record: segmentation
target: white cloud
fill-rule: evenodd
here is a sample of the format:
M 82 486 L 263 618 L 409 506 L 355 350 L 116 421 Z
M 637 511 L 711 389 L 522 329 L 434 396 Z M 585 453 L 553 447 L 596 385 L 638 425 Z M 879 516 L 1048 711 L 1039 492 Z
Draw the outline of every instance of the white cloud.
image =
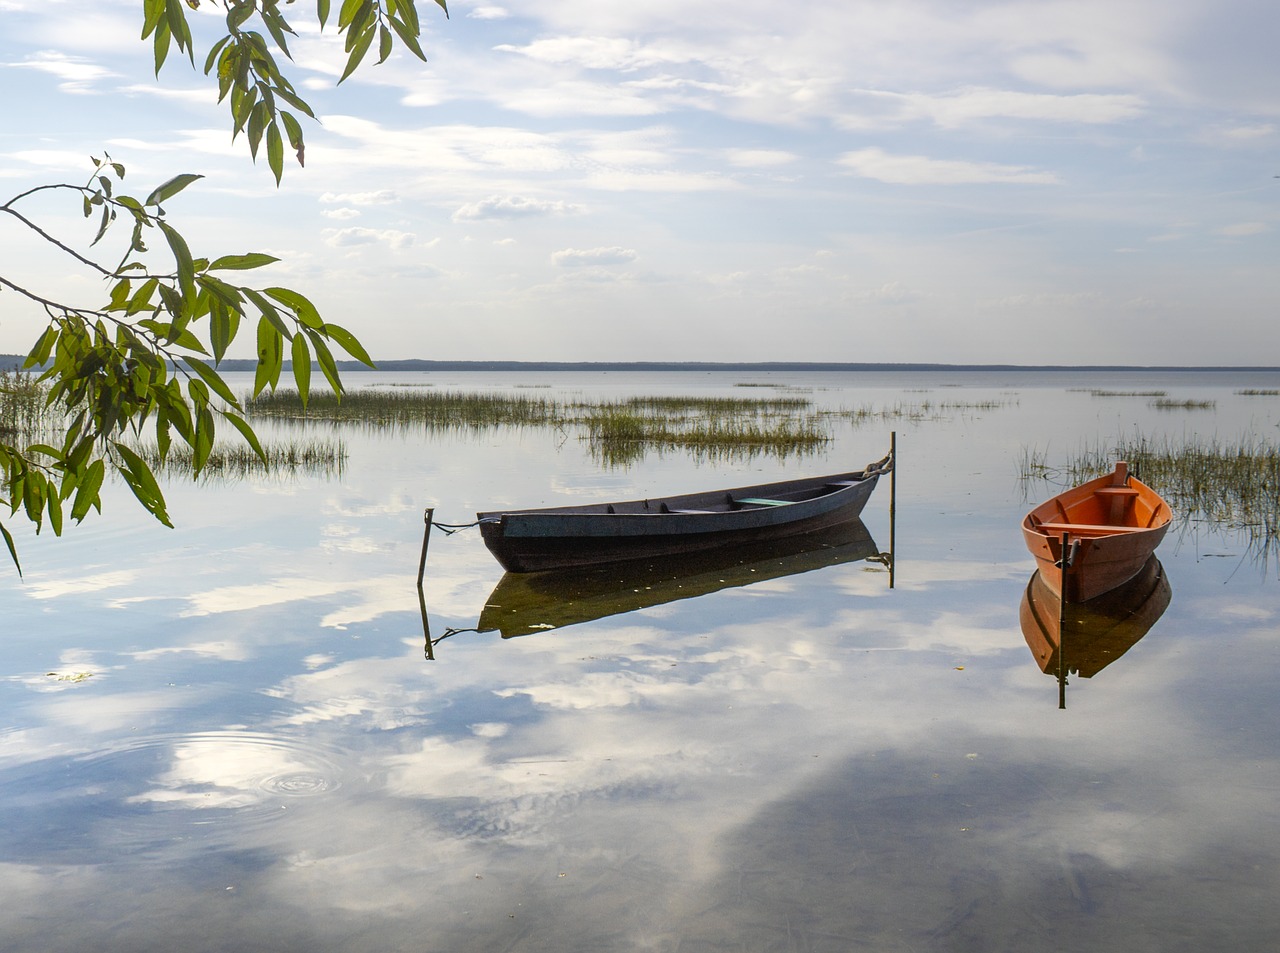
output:
M 1029 184 L 1058 184 L 1059 180 L 1055 174 L 1020 166 L 958 160 L 945 160 L 913 155 L 892 155 L 879 148 L 868 148 L 843 154 L 837 162 L 857 175 L 892 184 L 942 184 L 946 185 L 1008 183 Z
M 467 18 L 483 20 L 500 20 L 509 18 L 512 15 L 504 8 L 492 5 L 486 5 L 477 8 L 466 14 Z
M 321 211 L 321 216 L 336 220 L 348 220 L 359 217 L 362 213 L 355 209 L 348 207 L 343 207 L 335 209 L 326 209 Z
M 944 94 L 901 93 L 872 90 L 859 90 L 856 98 L 871 108 L 867 113 L 855 112 L 837 120 L 846 128 L 857 128 L 926 119 L 943 128 L 951 129 L 980 120 L 995 119 L 1088 124 L 1112 124 L 1133 119 L 1143 111 L 1144 103 L 1140 97 L 1129 94 L 1077 94 L 1067 95 L 978 87 L 967 87 Z
M 397 194 L 391 190 L 378 190 L 378 191 L 354 193 L 339 193 L 325 192 L 319 198 L 319 202 L 327 204 L 345 203 L 360 206 L 391 204 L 399 200 Z
M 593 266 L 625 264 L 635 261 L 638 256 L 634 250 L 614 246 L 589 249 L 565 249 L 552 254 L 552 261 L 559 267 Z
M 1270 226 L 1260 222 L 1243 222 L 1222 227 L 1217 230 L 1217 234 L 1230 237 L 1245 237 L 1263 234 L 1270 231 Z
M 375 229 L 363 227 L 350 227 L 342 229 L 327 229 L 322 232 L 325 243 L 333 247 L 345 247 L 372 244 L 385 244 L 395 249 L 403 249 L 414 244 L 415 234 L 389 229 Z
M 579 207 L 571 205 L 563 201 L 550 201 L 521 196 L 506 196 L 494 195 L 482 200 L 464 205 L 453 214 L 452 218 L 454 222 L 471 221 L 525 219 L 563 216 L 579 211 Z
M 770 168 L 789 164 L 798 160 L 799 156 L 793 152 L 775 149 L 731 149 L 726 152 L 726 157 L 729 163 L 734 166 L 748 168 Z
M 71 56 L 57 51 L 45 50 L 29 56 L 21 62 L 7 64 L 14 67 L 33 70 L 51 75 L 62 81 L 61 87 L 64 92 L 82 93 L 91 91 L 92 86 L 99 81 L 120 75 L 81 57 Z

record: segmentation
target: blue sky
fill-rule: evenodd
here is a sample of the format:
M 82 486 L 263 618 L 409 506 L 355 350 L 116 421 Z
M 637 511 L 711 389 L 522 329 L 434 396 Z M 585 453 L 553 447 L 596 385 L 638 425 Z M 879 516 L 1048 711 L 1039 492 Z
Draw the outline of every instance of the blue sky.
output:
M 344 59 L 336 30 L 318 35 L 308 0 L 287 9 L 299 35 L 291 74 L 322 120 L 307 127 L 307 168 L 287 168 L 283 188 L 229 136 L 229 119 L 201 71 L 174 57 L 156 81 L 140 34 L 141 2 L 0 0 L 0 74 L 7 114 L 0 130 L 0 191 L 4 199 L 41 182 L 82 182 L 104 149 L 129 168 L 128 184 L 140 195 L 180 171 L 207 176 L 166 208 L 201 255 L 267 250 L 285 261 L 255 277 L 305 291 L 329 318 L 356 331 L 375 358 L 562 360 L 771 360 L 1278 365 L 1280 174 L 1280 7 L 1271 0 L 1071 0 L 1067 2 L 836 2 L 528 0 L 515 5 L 456 1 L 447 21 L 430 0 L 420 3 L 429 63 L 401 54 L 334 87 Z M 0 222 L 4 273 L 89 305 L 101 297 L 97 283 L 35 253 L 29 238 Z M 0 301 L 0 352 L 27 351 L 41 320 L 7 294 Z M 76 204 L 38 206 L 59 236 L 87 235 Z M 193 17 L 200 65 L 218 21 L 207 0 Z

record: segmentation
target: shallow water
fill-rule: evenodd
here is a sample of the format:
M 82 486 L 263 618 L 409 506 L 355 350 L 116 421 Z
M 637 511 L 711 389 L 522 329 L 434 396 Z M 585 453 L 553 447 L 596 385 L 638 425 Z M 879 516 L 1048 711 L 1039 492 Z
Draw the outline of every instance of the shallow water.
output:
M 1240 537 L 1193 522 L 1167 538 L 1159 553 L 1173 596 L 1147 634 L 1091 678 L 1069 677 L 1061 710 L 1058 679 L 1042 672 L 1019 627 L 1019 604 L 1033 569 L 1016 522 L 1054 487 L 1019 483 L 1019 459 L 1028 448 L 1046 449 L 1051 462 L 1128 433 L 1277 437 L 1280 397 L 1241 397 L 1240 388 L 1280 388 L 1280 375 L 1207 373 L 685 374 L 368 375 L 354 381 L 623 397 L 636 393 L 767 395 L 734 384 L 772 385 L 834 409 L 912 405 L 921 413 L 838 426 L 833 446 L 809 459 L 699 463 L 682 454 L 651 455 L 627 470 L 602 470 L 574 432 L 498 431 L 478 436 L 344 431 L 351 459 L 340 479 L 279 479 L 168 489 L 176 531 L 157 526 L 116 486 L 105 513 L 61 538 L 19 538 L 26 576 L 0 592 L 0 936 L 5 950 L 776 950 L 1274 950 L 1280 939 L 1273 899 L 1280 888 L 1280 744 L 1272 673 L 1280 660 L 1278 567 L 1256 559 Z M 426 506 L 445 522 L 466 522 L 481 508 L 645 496 L 859 467 L 887 450 L 891 430 L 898 438 L 893 588 L 884 565 L 858 558 L 512 637 L 472 630 L 502 574 L 473 531 L 431 535 L 425 591 L 430 636 L 440 640 L 429 662 L 415 582 Z M 1170 398 L 1216 401 L 1212 410 L 1156 411 L 1147 397 L 1091 397 L 1096 390 L 1168 390 Z M 889 485 L 882 482 L 863 517 L 876 551 L 889 548 Z

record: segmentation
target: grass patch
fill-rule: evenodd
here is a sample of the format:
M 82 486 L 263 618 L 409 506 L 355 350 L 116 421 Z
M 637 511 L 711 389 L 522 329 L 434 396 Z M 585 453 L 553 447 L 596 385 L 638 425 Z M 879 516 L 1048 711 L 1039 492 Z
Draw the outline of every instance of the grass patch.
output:
M 1151 397 L 1160 398 L 1167 397 L 1167 391 L 1161 390 L 1137 391 L 1120 391 L 1100 389 L 1091 389 L 1087 392 L 1094 397 L 1105 398 L 1128 397 Z
M 1174 411 L 1209 410 L 1216 408 L 1216 401 L 1210 400 L 1189 400 L 1158 399 L 1151 402 L 1152 407 L 1159 410 Z
M 247 446 L 239 445 L 214 446 L 201 473 L 196 479 L 201 482 L 241 479 L 253 475 L 307 475 L 331 477 L 342 476 L 348 456 L 344 443 L 333 440 L 308 440 L 262 444 L 266 460 L 262 459 Z M 155 444 L 143 444 L 135 449 L 156 474 L 173 477 L 191 475 L 194 461 L 191 447 L 176 442 L 162 461 Z
M 1235 395 L 1246 396 L 1280 396 L 1280 390 L 1274 389 L 1245 389 L 1243 390 L 1235 391 Z

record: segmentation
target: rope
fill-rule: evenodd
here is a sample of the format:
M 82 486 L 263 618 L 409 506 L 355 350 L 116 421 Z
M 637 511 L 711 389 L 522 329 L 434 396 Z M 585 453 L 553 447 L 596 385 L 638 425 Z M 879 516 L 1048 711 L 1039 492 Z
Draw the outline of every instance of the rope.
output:
M 461 530 L 475 527 L 484 523 L 492 523 L 500 521 L 496 518 L 491 517 L 487 519 L 479 519 L 470 523 L 458 524 L 449 524 L 436 521 L 432 518 L 427 521 L 429 526 L 438 528 L 448 535 L 451 535 Z

